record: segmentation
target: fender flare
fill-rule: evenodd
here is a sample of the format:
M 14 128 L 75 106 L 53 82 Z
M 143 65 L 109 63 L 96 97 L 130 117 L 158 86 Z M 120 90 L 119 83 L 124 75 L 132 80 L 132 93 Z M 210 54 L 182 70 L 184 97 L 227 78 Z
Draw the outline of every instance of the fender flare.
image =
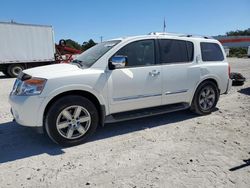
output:
M 39 126 L 43 126 L 43 121 L 45 110 L 47 106 L 50 102 L 52 100 L 57 96 L 63 93 L 67 92 L 80 91 L 87 92 L 91 94 L 96 97 L 96 98 L 99 102 L 101 106 L 107 106 L 106 102 L 103 96 L 99 94 L 99 93 L 89 86 L 76 84 L 77 85 L 72 85 L 68 86 L 68 85 L 58 88 L 57 89 L 52 91 L 52 92 L 45 96 L 40 96 L 45 99 L 44 100 L 40 106 L 38 114 L 39 114 L 39 118 L 37 120 L 37 125 Z M 109 111 L 107 110 L 109 109 L 105 109 L 105 112 Z
M 208 75 L 204 76 L 201 80 L 198 81 L 200 82 L 197 82 L 195 87 L 193 91 L 192 92 L 190 101 L 189 99 L 190 103 L 190 106 L 192 102 L 196 91 L 197 91 L 197 89 L 201 83 L 205 82 L 203 81 L 211 80 L 215 81 L 215 82 L 218 87 L 218 88 L 220 92 L 220 88 L 219 79 L 217 76 L 213 75 Z

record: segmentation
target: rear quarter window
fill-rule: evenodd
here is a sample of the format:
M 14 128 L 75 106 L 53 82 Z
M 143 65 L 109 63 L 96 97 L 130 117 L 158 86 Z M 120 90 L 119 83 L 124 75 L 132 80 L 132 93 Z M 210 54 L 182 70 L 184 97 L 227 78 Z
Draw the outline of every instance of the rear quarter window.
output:
M 222 61 L 224 60 L 224 56 L 220 47 L 217 43 L 213 43 L 201 42 L 200 45 L 201 49 L 202 59 L 204 61 Z

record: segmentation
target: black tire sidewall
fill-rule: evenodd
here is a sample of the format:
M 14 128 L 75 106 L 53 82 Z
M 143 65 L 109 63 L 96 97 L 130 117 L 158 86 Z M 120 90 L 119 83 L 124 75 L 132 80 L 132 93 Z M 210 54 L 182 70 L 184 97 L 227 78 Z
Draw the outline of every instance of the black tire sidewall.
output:
M 15 67 L 16 69 L 17 67 L 21 69 L 22 70 L 24 70 L 24 67 L 22 65 L 18 64 L 12 64 L 14 65 L 10 65 L 7 69 L 7 72 L 10 77 L 15 77 L 19 76 L 17 75 L 13 72 Z
M 218 88 L 216 84 L 210 81 L 206 81 L 202 83 L 198 86 L 198 87 L 195 93 L 195 96 L 193 102 L 193 107 L 196 113 L 202 115 L 206 115 L 211 113 L 214 109 L 217 104 L 219 97 L 219 92 Z M 206 87 L 209 86 L 214 89 L 215 95 L 215 101 L 212 107 L 208 110 L 204 110 L 200 107 L 199 100 L 200 93 L 204 87 Z
M 45 129 L 49 137 L 55 142 L 63 146 L 72 146 L 80 144 L 86 142 L 89 137 L 94 133 L 98 125 L 98 114 L 97 110 L 95 106 L 91 101 L 86 98 L 80 96 L 76 96 L 70 95 L 72 96 L 67 96 L 63 97 L 55 102 L 48 111 L 45 120 Z M 87 132 L 81 137 L 73 140 L 64 138 L 65 137 L 61 136 L 56 127 L 56 122 L 57 118 L 61 111 L 69 106 L 73 106 L 71 105 L 78 105 L 83 107 L 90 113 L 91 119 L 91 123 L 89 128 Z

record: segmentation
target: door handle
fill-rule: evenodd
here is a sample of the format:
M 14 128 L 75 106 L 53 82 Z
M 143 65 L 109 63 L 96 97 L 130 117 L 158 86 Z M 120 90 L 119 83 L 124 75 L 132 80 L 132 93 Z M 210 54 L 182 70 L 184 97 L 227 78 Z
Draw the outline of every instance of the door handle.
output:
M 155 70 L 151 70 L 153 71 L 149 72 L 149 75 L 152 76 L 156 76 L 160 74 L 160 71 Z

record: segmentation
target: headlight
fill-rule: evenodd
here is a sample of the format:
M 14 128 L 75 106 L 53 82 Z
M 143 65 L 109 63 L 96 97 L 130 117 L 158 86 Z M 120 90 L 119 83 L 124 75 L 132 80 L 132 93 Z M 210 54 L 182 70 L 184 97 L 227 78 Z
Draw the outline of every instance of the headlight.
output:
M 23 81 L 19 79 L 16 80 L 12 91 L 12 94 L 17 95 L 37 95 L 41 94 L 42 91 L 45 85 L 47 80 L 42 78 L 31 78 Z

